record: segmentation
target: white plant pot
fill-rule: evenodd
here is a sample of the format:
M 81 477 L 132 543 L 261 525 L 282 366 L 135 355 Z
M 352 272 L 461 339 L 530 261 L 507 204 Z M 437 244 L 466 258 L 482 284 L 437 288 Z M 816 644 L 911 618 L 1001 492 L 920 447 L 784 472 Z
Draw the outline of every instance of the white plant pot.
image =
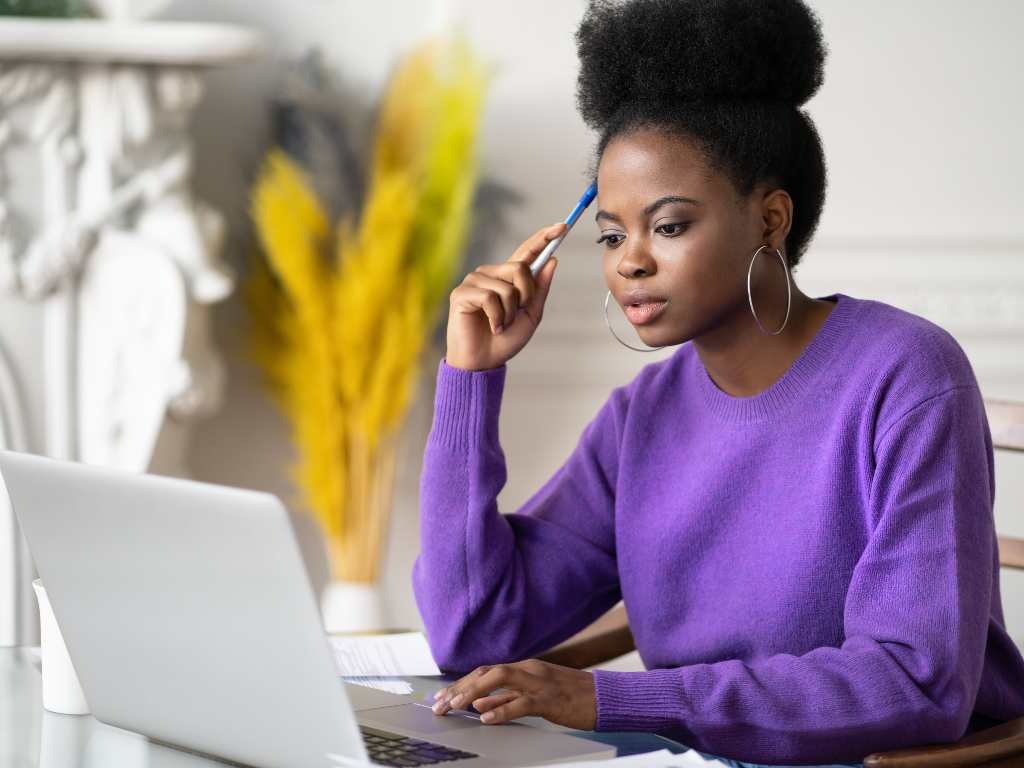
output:
M 321 597 L 321 608 L 326 632 L 380 631 L 385 627 L 382 598 L 379 586 L 373 583 L 334 580 L 326 586 Z

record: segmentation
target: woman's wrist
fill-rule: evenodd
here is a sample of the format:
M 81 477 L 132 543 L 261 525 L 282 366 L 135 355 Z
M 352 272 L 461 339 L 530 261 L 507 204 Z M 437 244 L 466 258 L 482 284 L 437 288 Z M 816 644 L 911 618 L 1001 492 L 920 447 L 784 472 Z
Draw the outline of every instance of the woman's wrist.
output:
M 506 367 L 506 364 L 489 368 L 480 368 L 472 366 L 470 363 L 458 360 L 458 358 L 452 358 L 446 355 L 442 360 L 444 364 L 451 368 L 471 373 L 480 373 L 488 371 L 493 371 L 500 370 Z
M 451 365 L 442 360 L 437 372 L 434 416 L 431 434 L 432 439 L 454 449 L 463 450 L 479 444 L 496 442 L 498 438 L 498 422 L 506 372 L 505 366 L 477 371 L 467 371 Z

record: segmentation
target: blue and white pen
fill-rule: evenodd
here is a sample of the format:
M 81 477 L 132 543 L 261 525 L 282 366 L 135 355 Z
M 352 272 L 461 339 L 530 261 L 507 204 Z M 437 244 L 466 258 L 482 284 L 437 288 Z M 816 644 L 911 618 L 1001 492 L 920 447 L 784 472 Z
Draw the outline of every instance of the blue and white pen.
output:
M 583 212 L 597 196 L 597 184 L 595 180 L 589 186 L 565 221 L 566 229 L 562 234 L 548 243 L 539 255 L 530 265 L 531 272 L 535 278 L 545 264 L 567 235 L 569 231 Z

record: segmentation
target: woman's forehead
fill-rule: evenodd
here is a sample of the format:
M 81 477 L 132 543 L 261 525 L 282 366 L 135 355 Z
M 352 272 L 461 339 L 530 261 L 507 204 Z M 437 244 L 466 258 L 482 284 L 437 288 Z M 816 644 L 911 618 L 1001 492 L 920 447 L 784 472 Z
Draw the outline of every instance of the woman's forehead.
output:
M 681 196 L 710 201 L 726 198 L 730 193 L 727 183 L 715 173 L 711 172 L 703 156 L 692 142 L 646 131 L 617 137 L 610 142 L 603 152 L 598 170 L 598 199 L 601 208 L 645 206 L 653 200 L 667 196 Z

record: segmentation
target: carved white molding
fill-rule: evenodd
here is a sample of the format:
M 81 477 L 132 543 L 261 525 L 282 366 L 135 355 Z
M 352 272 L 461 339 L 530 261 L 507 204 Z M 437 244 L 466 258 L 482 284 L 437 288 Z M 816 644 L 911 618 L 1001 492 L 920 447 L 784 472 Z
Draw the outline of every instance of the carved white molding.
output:
M 8 60 L 96 62 L 107 63 L 113 62 L 149 65 L 156 64 L 179 66 L 211 66 L 231 63 L 252 57 L 260 51 L 261 39 L 251 30 L 223 24 L 162 21 L 113 23 L 92 19 L 58 20 L 21 18 L 0 19 L 0 56 Z
M 30 620 L 35 608 L 22 585 L 31 581 L 33 573 L 31 559 L 0 478 L 0 564 L 10 564 L 0 568 L 0 647 L 36 641 Z M 13 370 L 4 349 L 0 349 L 0 448 L 22 451 L 27 449 L 28 443 L 23 407 Z
M 187 122 L 204 89 L 199 68 L 247 57 L 259 51 L 255 33 L 225 25 L 0 19 L 0 291 L 43 306 L 44 442 L 42 446 L 23 444 L 19 449 L 139 471 L 147 470 L 166 416 L 182 421 L 215 410 L 221 397 L 223 366 L 202 323 L 193 318 L 232 293 L 235 278 L 219 259 L 225 233 L 223 216 L 191 194 L 192 149 Z M 31 210 L 14 210 L 13 193 L 19 183 L 13 156 L 33 158 L 42 199 Z M 12 548 L 0 549 L 0 582 L 24 602 L 32 593 Z M 0 643 L 26 633 L 15 615 L 0 615 Z M 11 412 L 21 415 L 20 404 L 4 399 L 3 372 L 0 368 L 0 408 L 7 428 Z M 7 506 L 0 508 L 4 530 L 13 531 L 13 518 Z
M 77 460 L 136 471 L 146 471 L 170 402 L 183 394 L 190 384 L 189 365 L 182 357 L 188 298 L 182 273 L 159 247 L 121 231 L 108 230 L 92 253 L 78 291 L 77 349 L 80 362 L 79 407 L 79 439 Z
M 171 0 L 89 0 L 90 6 L 104 18 L 120 21 L 128 21 L 150 16 L 161 10 L 169 4 Z

